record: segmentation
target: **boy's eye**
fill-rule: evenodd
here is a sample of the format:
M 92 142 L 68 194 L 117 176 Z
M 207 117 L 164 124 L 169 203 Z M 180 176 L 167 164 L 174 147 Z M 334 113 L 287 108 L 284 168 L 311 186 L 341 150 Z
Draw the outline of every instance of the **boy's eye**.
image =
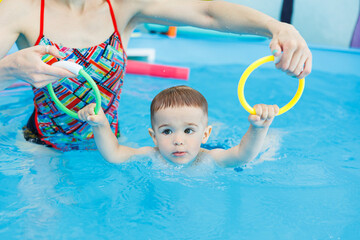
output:
M 170 129 L 166 129 L 162 131 L 162 134 L 168 135 L 172 133 L 172 131 Z
M 194 132 L 194 130 L 190 128 L 186 128 L 188 129 L 184 129 L 186 130 L 184 131 L 186 134 L 190 134 Z

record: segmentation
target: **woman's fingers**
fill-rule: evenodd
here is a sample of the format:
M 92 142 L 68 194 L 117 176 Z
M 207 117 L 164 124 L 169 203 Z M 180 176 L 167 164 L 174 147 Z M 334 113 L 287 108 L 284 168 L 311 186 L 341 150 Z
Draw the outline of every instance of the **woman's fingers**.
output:
M 14 53 L 7 56 L 4 60 L 4 64 L 9 74 L 8 75 L 15 79 L 21 79 L 26 82 L 37 88 L 43 87 L 50 83 L 66 77 L 75 77 L 77 76 L 65 69 L 48 65 L 42 61 L 42 56 L 47 53 L 55 56 L 56 57 L 62 58 L 62 57 L 58 49 L 54 46 L 36 46 L 23 49 L 18 51 Z
M 305 56 L 299 51 L 295 51 L 293 55 L 289 66 L 287 71 L 291 73 L 294 76 L 298 76 L 300 73 L 302 69 L 298 69 L 298 65 L 299 67 L 302 63 L 302 67 L 303 65 L 305 60 Z
M 269 47 L 270 45 L 270 48 L 272 55 L 276 56 L 274 57 L 279 57 L 281 54 L 282 50 L 280 45 L 279 44 L 278 40 L 275 38 L 273 38 L 272 41 L 271 40 Z
M 303 70 L 298 77 L 300 79 L 304 78 L 310 74 L 312 70 L 312 57 L 310 57 L 312 56 L 308 57 L 305 61 L 304 65 Z
M 306 58 L 307 57 L 303 55 L 302 57 L 301 55 L 301 59 L 298 62 L 296 66 L 293 68 L 292 72 L 292 76 L 298 77 L 302 72 L 304 69 L 304 65 Z
M 294 52 L 296 53 L 289 52 L 288 54 L 282 54 L 281 58 L 279 62 L 275 64 L 277 68 L 278 68 L 286 72 L 287 72 L 287 74 L 291 76 L 295 76 L 300 79 L 305 77 L 311 73 L 312 67 L 312 60 L 311 53 L 307 54 L 305 54 L 299 51 Z
M 76 75 L 69 71 L 63 68 L 52 66 L 45 63 L 41 66 L 40 73 L 41 73 L 54 76 L 55 77 L 61 78 L 68 77 L 76 77 Z
M 55 75 L 51 75 L 44 73 L 36 73 L 31 76 L 31 80 L 28 81 L 30 84 L 36 88 L 41 88 L 47 85 L 47 84 L 55 82 L 65 77 L 57 74 Z
M 58 50 L 55 46 L 45 45 L 39 45 L 34 47 L 36 47 L 36 49 L 40 55 L 44 55 L 48 54 L 56 57 L 59 58 L 63 59 L 65 55 Z
M 279 51 L 282 51 L 282 55 L 279 62 L 276 63 L 276 67 L 286 72 L 292 76 L 296 76 L 300 78 L 306 77 L 311 71 L 312 61 L 312 57 L 311 52 L 308 47 L 305 41 L 296 29 L 291 25 L 282 23 L 277 25 L 277 29 L 273 33 L 273 38 L 270 44 L 270 48 L 274 56 L 279 57 Z
M 283 51 L 282 55 L 279 62 L 276 65 L 276 67 L 284 71 L 288 71 L 295 51 L 295 49 L 289 47 L 285 47 Z

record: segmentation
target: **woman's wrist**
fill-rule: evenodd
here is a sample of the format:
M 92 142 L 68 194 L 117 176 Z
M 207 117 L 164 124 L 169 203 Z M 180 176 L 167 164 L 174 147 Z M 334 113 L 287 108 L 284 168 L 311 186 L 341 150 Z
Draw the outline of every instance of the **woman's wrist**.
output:
M 275 35 L 279 35 L 280 32 L 285 30 L 286 31 L 291 31 L 296 30 L 294 26 L 290 24 L 278 21 L 276 19 L 272 19 L 268 21 L 267 20 L 266 26 L 268 30 L 271 34 L 271 37 L 274 37 Z
M 271 36 L 272 37 L 278 33 L 279 31 L 279 24 L 281 24 L 280 22 L 274 19 L 267 21 L 266 25 L 269 32 L 270 32 Z

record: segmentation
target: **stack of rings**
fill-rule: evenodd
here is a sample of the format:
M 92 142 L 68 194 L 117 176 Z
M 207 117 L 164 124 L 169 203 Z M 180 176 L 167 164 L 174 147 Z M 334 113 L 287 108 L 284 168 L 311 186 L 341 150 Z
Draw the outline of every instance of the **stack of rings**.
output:
M 256 68 L 265 63 L 272 61 L 274 61 L 274 56 L 270 55 L 257 60 L 253 63 L 245 70 L 240 79 L 238 85 L 238 97 L 241 104 L 244 108 L 247 111 L 251 114 L 255 115 L 256 113 L 255 109 L 250 106 L 245 99 L 244 94 L 244 89 L 245 83 L 248 77 Z M 291 109 L 298 101 L 300 98 L 303 92 L 305 84 L 305 78 L 301 78 L 303 79 L 299 79 L 299 83 L 297 91 L 295 95 L 290 101 L 290 102 L 283 107 L 279 109 L 279 113 L 276 115 L 280 115 Z

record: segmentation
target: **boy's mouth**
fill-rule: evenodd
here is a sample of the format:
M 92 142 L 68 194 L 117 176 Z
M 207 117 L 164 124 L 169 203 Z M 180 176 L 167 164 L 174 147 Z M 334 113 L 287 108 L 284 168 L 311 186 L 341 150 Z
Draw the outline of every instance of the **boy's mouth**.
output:
M 183 156 L 187 153 L 182 151 L 176 151 L 178 152 L 173 152 L 172 155 L 178 157 L 179 157 Z

